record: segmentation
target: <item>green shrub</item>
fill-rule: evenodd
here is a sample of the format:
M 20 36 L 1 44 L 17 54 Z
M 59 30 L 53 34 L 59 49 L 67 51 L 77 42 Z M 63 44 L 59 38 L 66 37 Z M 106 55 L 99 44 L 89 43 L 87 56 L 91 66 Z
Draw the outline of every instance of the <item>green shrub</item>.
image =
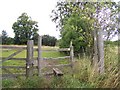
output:
M 2 82 L 2 87 L 5 88 L 10 88 L 14 87 L 14 86 L 16 83 L 14 79 L 3 79 Z
M 37 76 L 35 76 L 25 79 L 19 79 L 19 83 L 21 88 L 44 88 L 48 87 L 46 81 L 45 82 L 44 78 L 41 77 L 41 78 Z

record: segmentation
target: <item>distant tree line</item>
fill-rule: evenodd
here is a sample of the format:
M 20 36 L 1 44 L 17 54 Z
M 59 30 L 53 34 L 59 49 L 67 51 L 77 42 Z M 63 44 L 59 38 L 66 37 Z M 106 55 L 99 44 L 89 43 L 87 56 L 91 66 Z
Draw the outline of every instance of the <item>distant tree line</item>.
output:
M 7 45 L 19 43 L 17 42 L 16 42 L 15 38 L 13 38 L 9 37 L 6 31 L 4 29 L 2 32 L 2 36 L 1 34 L 0 39 L 2 43 L 0 44 Z M 53 36 L 47 35 L 43 35 L 42 38 L 42 45 L 47 46 L 55 46 L 57 41 L 57 39 Z M 16 45 L 23 45 L 26 43 L 22 42 L 19 42 L 20 43 Z M 38 43 L 37 42 L 39 41 L 37 41 L 35 39 L 34 44 L 37 45 Z M 39 40 L 37 38 L 39 37 L 36 37 L 37 40 Z
M 105 46 L 110 45 L 115 46 L 113 45 L 119 46 L 120 44 L 120 40 L 115 40 L 117 41 L 104 41 Z
M 20 15 L 15 23 L 13 23 L 12 29 L 14 30 L 14 34 L 15 34 L 14 38 L 12 38 L 8 36 L 6 31 L 4 29 L 2 32 L 2 36 L 1 34 L 0 39 L 2 42 L 1 44 L 6 44 L 4 45 L 12 44 L 21 45 L 25 45 L 27 44 L 27 40 L 34 40 L 34 44 L 37 45 L 38 39 L 38 29 L 39 31 L 38 27 L 37 22 L 32 20 L 31 17 L 28 16 L 27 13 L 22 13 L 21 16 Z M 57 39 L 55 37 L 47 35 L 43 35 L 43 37 L 42 41 L 43 45 L 48 46 L 55 46 L 56 44 Z
M 4 29 L 2 32 L 2 36 L 1 34 L 0 39 L 2 42 L 1 44 L 10 45 L 8 44 L 13 44 L 14 42 L 13 38 L 12 38 L 8 36 L 6 31 Z
M 57 39 L 55 37 L 47 35 L 43 35 L 42 38 L 42 45 L 49 46 L 55 46 L 57 41 Z

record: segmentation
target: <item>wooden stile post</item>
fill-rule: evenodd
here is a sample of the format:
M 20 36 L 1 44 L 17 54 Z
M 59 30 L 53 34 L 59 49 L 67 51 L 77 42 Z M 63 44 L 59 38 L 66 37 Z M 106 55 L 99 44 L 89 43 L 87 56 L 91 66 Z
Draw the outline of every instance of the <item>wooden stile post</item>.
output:
M 99 27 L 98 32 L 98 56 L 99 62 L 98 60 L 99 73 L 102 74 L 104 73 L 104 45 L 103 36 L 103 32 Z
M 71 66 L 73 69 L 73 65 L 74 55 L 73 49 L 72 42 L 71 40 L 70 47 L 70 56 Z
M 41 49 L 42 43 L 42 36 L 38 36 L 38 76 L 42 75 L 41 74 L 41 65 L 40 61 L 42 60 L 42 53 Z
M 95 72 L 97 73 L 99 71 L 98 64 L 98 40 L 97 36 L 98 38 L 97 34 L 97 30 L 96 29 L 93 31 L 94 35 L 94 55 L 93 59 L 92 64 L 94 67 Z M 96 25 L 96 24 L 95 23 L 95 25 Z M 96 26 L 96 28 L 97 28 L 97 27 Z
M 97 48 L 98 52 L 97 50 L 98 54 L 98 65 L 97 63 L 98 67 L 98 70 L 100 74 L 103 74 L 104 72 L 104 46 L 103 35 L 103 31 L 99 24 L 100 23 L 96 23 L 97 29 L 96 27 L 97 31 Z M 97 16 L 97 20 L 99 20 L 98 16 L 99 14 L 99 9 L 100 9 L 98 5 L 98 2 L 97 4 L 97 12 L 96 10 Z
M 33 48 L 34 44 L 33 40 L 28 40 L 27 45 L 27 53 L 26 66 L 26 76 L 28 77 L 33 76 Z

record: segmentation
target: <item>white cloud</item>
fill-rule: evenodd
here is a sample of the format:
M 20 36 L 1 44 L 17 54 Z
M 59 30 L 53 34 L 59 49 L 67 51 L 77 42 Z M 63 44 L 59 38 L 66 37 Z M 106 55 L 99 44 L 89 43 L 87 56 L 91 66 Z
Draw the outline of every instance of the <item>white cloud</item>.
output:
M 25 12 L 30 16 L 31 16 L 33 20 L 37 21 L 39 26 L 39 33 L 40 35 L 47 34 L 54 36 L 59 37 L 59 33 L 60 32 L 56 31 L 55 25 L 56 24 L 51 21 L 50 16 L 52 9 L 54 9 L 56 4 L 57 0 L 48 0 L 50 1 L 44 0 L 1 0 L 0 3 L 0 14 L 1 12 L 0 17 L 0 31 L 5 30 L 6 30 L 9 36 L 14 37 L 14 34 L 12 29 L 12 25 L 23 12 Z

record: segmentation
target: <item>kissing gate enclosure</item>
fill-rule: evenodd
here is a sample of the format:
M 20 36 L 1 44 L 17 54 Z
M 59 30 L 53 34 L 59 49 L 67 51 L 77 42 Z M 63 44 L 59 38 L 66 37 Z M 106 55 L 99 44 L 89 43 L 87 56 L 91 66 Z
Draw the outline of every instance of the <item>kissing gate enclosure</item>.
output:
M 35 74 L 34 70 L 37 69 L 37 75 L 39 76 L 48 74 L 50 73 L 43 73 L 42 70 L 44 68 L 43 65 L 44 64 L 46 63 L 42 63 L 43 61 L 47 62 L 51 60 L 60 60 L 69 59 L 70 63 L 68 64 L 61 64 L 47 65 L 44 67 L 54 67 L 53 68 L 54 73 L 56 69 L 57 71 L 57 68 L 54 68 L 55 67 L 71 66 L 72 69 L 73 65 L 73 58 L 74 56 L 72 43 L 71 41 L 70 48 L 53 49 L 51 50 L 43 50 L 42 47 L 42 38 L 40 35 L 38 38 L 38 48 L 34 47 L 34 41 L 32 40 L 28 40 L 27 45 L 28 46 L 12 46 L 4 45 L 0 46 L 0 47 L 2 50 L 2 52 L 5 51 L 7 52 L 10 48 L 11 51 L 15 51 L 14 53 L 12 52 L 10 56 L 9 54 L 8 57 L 3 57 L 2 55 L 0 63 L 1 63 L 1 65 L 0 67 L 2 68 L 2 78 L 6 78 L 22 76 L 30 77 L 34 75 Z M 53 58 L 48 58 L 42 57 L 42 52 L 52 52 L 52 51 L 56 52 L 69 51 L 70 53 L 70 55 L 68 56 Z M 21 57 L 18 58 L 16 55 L 20 53 L 20 52 L 25 53 L 25 58 Z M 37 51 L 38 54 L 37 57 L 34 57 L 34 51 Z M 13 60 L 16 60 L 17 64 L 12 63 Z M 15 69 L 19 71 L 15 72 L 14 71 L 16 70 Z M 23 64 L 20 63 L 24 63 L 24 67 Z M 15 70 L 12 70 L 13 69 Z

